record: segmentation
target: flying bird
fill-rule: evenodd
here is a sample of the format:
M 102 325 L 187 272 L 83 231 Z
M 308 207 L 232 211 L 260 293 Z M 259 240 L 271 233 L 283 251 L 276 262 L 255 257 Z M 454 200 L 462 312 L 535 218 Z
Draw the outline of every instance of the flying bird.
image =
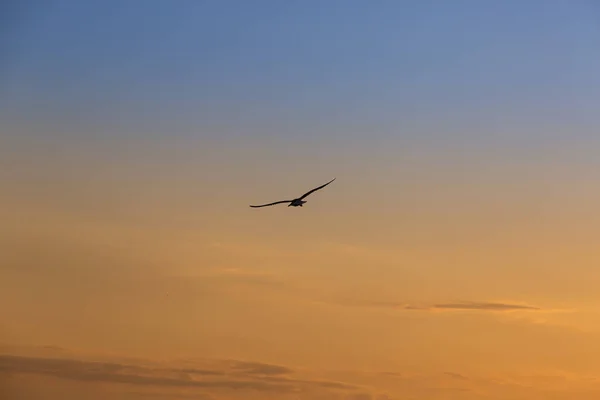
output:
M 275 205 L 277 204 L 288 203 L 288 207 L 292 206 L 297 208 L 298 206 L 302 207 L 304 203 L 307 203 L 303 199 L 312 193 L 318 190 L 323 188 L 332 182 L 337 178 L 335 178 L 323 185 L 313 189 L 304 194 L 300 197 L 296 198 L 292 200 L 284 200 L 262 205 L 250 205 L 250 207 L 256 208 Z

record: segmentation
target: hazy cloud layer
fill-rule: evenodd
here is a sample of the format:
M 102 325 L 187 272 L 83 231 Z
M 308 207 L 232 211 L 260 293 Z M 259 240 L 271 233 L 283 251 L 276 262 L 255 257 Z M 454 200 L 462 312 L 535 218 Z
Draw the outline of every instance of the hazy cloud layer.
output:
M 314 389 L 333 389 L 351 391 L 358 390 L 357 386 L 335 381 L 297 379 L 286 376 L 295 372 L 284 366 L 246 362 L 231 362 L 228 368 L 202 369 L 190 368 L 154 368 L 146 366 L 106 362 L 99 362 L 60 358 L 47 358 L 0 355 L 0 372 L 19 374 L 36 374 L 77 381 L 116 383 L 135 385 L 192 388 L 214 388 L 284 393 L 297 392 Z
M 588 400 L 595 399 L 600 392 L 598 381 L 577 375 L 511 376 L 483 376 L 473 373 L 465 374 L 454 371 L 419 373 L 411 370 L 383 372 L 351 371 L 310 371 L 279 365 L 247 361 L 227 360 L 187 359 L 167 366 L 156 361 L 125 359 L 114 361 L 93 361 L 75 353 L 57 350 L 66 355 L 46 356 L 0 355 L 0 383 L 4 383 L 10 398 L 53 399 L 69 400 L 78 398 L 127 400 L 149 398 L 164 400 L 176 398 L 206 400 L 254 400 L 270 398 L 285 400 L 307 399 L 314 400 L 394 400 L 413 398 L 470 400 L 507 398 L 548 398 L 570 400 L 575 392 L 578 398 Z M 40 348 L 36 350 L 58 351 L 53 348 Z

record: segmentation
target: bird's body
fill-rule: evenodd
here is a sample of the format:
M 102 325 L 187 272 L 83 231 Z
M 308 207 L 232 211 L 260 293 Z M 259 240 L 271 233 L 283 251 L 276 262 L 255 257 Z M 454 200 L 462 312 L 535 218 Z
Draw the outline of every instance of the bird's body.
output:
M 266 204 L 260 205 L 254 206 L 256 205 L 250 205 L 250 207 L 255 208 L 263 207 L 268 206 L 285 203 L 289 203 L 288 207 L 292 206 L 293 207 L 302 207 L 304 203 L 307 203 L 303 199 L 312 193 L 318 190 L 323 188 L 328 185 L 335 180 L 335 178 L 323 185 L 311 190 L 300 197 L 296 198 L 292 200 L 284 200 Z
M 290 207 L 290 206 L 297 207 L 299 206 L 302 207 L 304 203 L 306 203 L 307 202 L 299 199 L 295 199 L 287 206 Z

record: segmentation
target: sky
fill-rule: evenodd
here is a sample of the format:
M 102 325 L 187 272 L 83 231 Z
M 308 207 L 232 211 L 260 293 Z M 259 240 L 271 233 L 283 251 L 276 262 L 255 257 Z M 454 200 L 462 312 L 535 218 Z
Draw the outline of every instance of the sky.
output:
M 600 231 L 600 169 L 600 7 L 593 1 L 330 1 L 54 1 L 29 1 L 2 5 L 0 85 L 0 397 L 10 399 L 189 399 L 480 400 L 597 399 L 600 395 L 600 256 L 596 247 Z M 247 206 L 295 197 L 334 178 L 334 183 L 308 197 L 303 208 L 280 206 L 254 209 Z

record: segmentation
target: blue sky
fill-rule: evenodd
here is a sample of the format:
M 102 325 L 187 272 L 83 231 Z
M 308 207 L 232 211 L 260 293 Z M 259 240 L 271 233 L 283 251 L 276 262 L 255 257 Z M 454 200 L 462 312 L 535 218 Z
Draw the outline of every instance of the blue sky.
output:
M 22 10 L 19 24 L 13 24 L 4 93 L 0 98 L 10 115 L 37 115 L 59 121 L 78 121 L 113 132 L 151 131 L 219 137 L 269 136 L 279 138 L 295 135 L 310 137 L 386 138 L 418 135 L 436 140 L 464 131 L 490 130 L 489 136 L 505 124 L 511 139 L 527 125 L 534 131 L 577 124 L 582 131 L 569 133 L 589 140 L 590 126 L 598 126 L 597 106 L 600 96 L 600 13 L 591 1 L 515 1 L 493 2 L 463 1 L 376 1 L 281 2 L 273 1 L 152 1 L 70 1 L 39 3 L 36 9 Z

